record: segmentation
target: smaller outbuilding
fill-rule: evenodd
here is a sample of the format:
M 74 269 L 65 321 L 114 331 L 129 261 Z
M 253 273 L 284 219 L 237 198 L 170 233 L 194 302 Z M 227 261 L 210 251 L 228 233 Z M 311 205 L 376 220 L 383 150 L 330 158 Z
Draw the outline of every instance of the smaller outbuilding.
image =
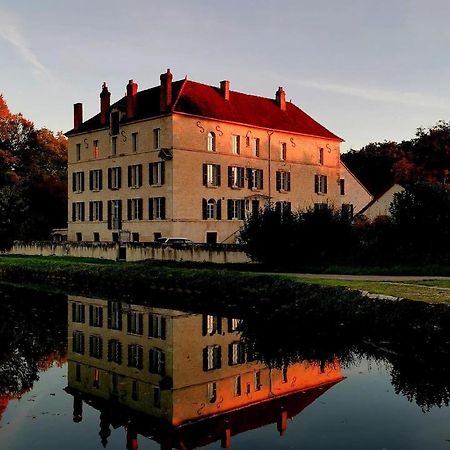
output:
M 380 195 L 375 198 L 365 206 L 362 210 L 358 212 L 358 216 L 364 216 L 371 220 L 372 220 L 379 216 L 390 216 L 390 207 L 394 199 L 394 195 L 405 190 L 405 188 L 398 184 L 394 184 Z

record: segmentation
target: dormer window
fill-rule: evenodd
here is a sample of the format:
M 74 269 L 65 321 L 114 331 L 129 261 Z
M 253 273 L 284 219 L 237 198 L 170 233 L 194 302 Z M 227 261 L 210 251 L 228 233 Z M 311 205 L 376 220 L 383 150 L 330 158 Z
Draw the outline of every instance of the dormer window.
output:
M 119 125 L 120 115 L 119 111 L 114 111 L 111 113 L 110 122 L 111 126 L 110 127 L 111 135 L 118 135 L 119 133 Z
M 214 132 L 209 132 L 208 135 L 208 151 L 213 152 L 217 151 L 216 150 L 216 136 Z

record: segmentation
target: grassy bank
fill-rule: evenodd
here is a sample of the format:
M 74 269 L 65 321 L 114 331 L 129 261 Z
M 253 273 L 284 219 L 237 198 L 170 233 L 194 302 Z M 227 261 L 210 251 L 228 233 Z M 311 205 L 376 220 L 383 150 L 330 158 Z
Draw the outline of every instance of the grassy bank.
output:
M 308 286 L 317 290 L 317 286 L 327 289 L 327 294 L 339 295 L 343 296 L 347 295 L 347 288 L 366 291 L 370 293 L 430 302 L 450 302 L 450 282 L 443 280 L 401 283 L 345 280 L 315 279 L 277 274 L 263 274 L 253 271 L 242 271 L 242 266 L 237 270 L 215 265 L 170 264 L 150 262 L 118 262 L 85 258 L 21 256 L 2 255 L 0 259 L 0 274 L 3 280 L 18 282 L 45 282 L 57 287 L 70 289 L 77 292 L 94 292 L 137 295 L 153 290 L 162 291 L 173 294 L 194 295 L 202 294 L 214 296 L 220 293 L 228 302 L 235 303 L 237 299 L 248 301 L 244 294 L 250 292 L 254 295 L 264 296 L 274 292 L 277 288 L 286 287 L 294 288 L 299 285 Z

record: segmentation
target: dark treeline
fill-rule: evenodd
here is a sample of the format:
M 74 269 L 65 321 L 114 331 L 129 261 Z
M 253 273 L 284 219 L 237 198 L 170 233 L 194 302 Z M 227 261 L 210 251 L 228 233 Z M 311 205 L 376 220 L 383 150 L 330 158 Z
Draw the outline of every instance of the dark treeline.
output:
M 450 251 L 450 190 L 441 184 L 424 182 L 407 185 L 405 191 L 396 194 L 390 209 L 391 216 L 383 216 L 371 222 L 362 218 L 354 220 L 329 205 L 298 212 L 282 211 L 270 205 L 246 221 L 240 233 L 240 241 L 244 244 L 246 252 L 255 260 L 273 267 L 293 269 L 304 269 L 310 267 L 327 267 L 334 264 L 356 264 L 373 265 L 396 264 L 448 264 Z
M 65 227 L 67 222 L 67 146 L 66 139 L 62 133 L 55 134 L 46 128 L 37 129 L 32 122 L 25 118 L 20 114 L 12 114 L 2 96 L 0 94 L 0 248 L 8 247 L 14 239 L 27 240 L 49 239 L 51 228 Z
M 400 143 L 389 141 L 378 143 L 371 143 L 359 150 L 352 150 L 342 156 L 342 160 L 375 197 L 395 183 L 408 184 L 421 180 L 443 184 L 449 184 L 450 154 L 450 122 L 441 121 L 429 129 L 418 128 L 415 138 Z

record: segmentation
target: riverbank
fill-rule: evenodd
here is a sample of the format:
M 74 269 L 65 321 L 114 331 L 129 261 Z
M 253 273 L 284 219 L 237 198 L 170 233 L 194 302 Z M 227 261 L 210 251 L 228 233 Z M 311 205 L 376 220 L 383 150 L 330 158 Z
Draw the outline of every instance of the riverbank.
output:
M 450 303 L 450 279 L 427 280 L 373 281 L 361 279 L 344 279 L 338 276 L 334 278 L 317 275 L 309 275 L 270 273 L 260 273 L 253 271 L 243 271 L 240 265 L 239 270 L 210 265 L 197 265 L 169 264 L 150 262 L 117 262 L 106 260 L 79 258 L 1 255 L 0 260 L 0 276 L 3 280 L 18 282 L 45 282 L 55 287 L 66 288 L 79 292 L 90 291 L 108 294 L 140 295 L 151 290 L 163 291 L 167 293 L 204 294 L 213 296 L 219 293 L 229 299 L 234 296 L 241 299 L 242 293 L 250 292 L 264 296 L 269 295 L 281 287 L 298 290 L 300 286 L 309 286 L 317 291 L 317 285 L 326 290 L 326 294 L 338 297 L 347 297 L 349 287 L 353 294 L 360 296 L 359 290 L 375 295 L 437 303 Z

